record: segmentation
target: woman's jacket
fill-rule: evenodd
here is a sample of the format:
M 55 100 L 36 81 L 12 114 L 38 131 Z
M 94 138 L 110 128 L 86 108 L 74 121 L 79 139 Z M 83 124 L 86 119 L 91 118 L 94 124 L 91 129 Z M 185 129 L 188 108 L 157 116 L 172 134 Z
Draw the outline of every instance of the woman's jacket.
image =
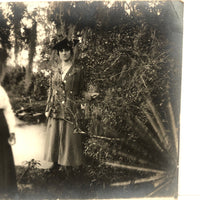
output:
M 77 119 L 80 118 L 81 112 L 81 104 L 83 101 L 83 93 L 85 89 L 84 80 L 84 73 L 83 68 L 79 67 L 76 67 L 72 66 L 66 74 L 64 78 L 62 80 L 62 74 L 60 69 L 59 68 L 51 74 L 50 85 L 48 94 L 47 107 L 46 105 L 45 115 L 48 117 L 52 117 L 56 119 L 61 119 L 69 121 L 73 123 L 76 123 Z

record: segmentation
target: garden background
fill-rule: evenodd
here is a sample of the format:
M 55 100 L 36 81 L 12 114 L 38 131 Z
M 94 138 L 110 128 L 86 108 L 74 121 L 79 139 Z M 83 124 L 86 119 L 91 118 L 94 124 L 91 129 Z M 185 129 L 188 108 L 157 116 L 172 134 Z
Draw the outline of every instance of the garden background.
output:
M 0 37 L 2 46 L 6 49 L 9 55 L 7 65 L 8 66 L 3 85 L 9 94 L 13 108 L 17 117 L 29 124 L 45 123 L 44 109 L 47 97 L 48 81 L 53 67 L 50 61 L 52 45 L 65 37 L 69 39 L 78 39 L 76 63 L 84 67 L 85 75 L 85 83 L 89 92 L 98 92 L 99 96 L 95 99 L 86 103 L 87 107 L 85 118 L 80 126 L 86 133 L 84 137 L 85 154 L 87 166 L 87 176 L 82 179 L 87 181 L 85 193 L 80 195 L 88 195 L 92 197 L 106 197 L 147 196 L 155 196 L 159 195 L 172 196 L 177 195 L 178 152 L 179 134 L 180 95 L 181 81 L 181 71 L 183 4 L 178 1 L 148 1 L 144 2 L 138 1 L 122 1 L 118 2 L 106 1 L 98 2 L 67 2 L 1 3 L 0 17 L 1 23 Z M 41 194 L 43 184 L 48 179 L 60 182 L 63 176 L 47 175 L 37 168 L 37 160 L 27 161 L 28 166 L 18 167 L 18 178 L 22 196 Z M 45 189 L 51 196 L 60 197 L 70 197 L 76 194 L 65 193 L 67 188 L 62 190 L 54 184 Z M 32 183 L 31 188 L 23 187 L 23 184 Z M 82 187 L 80 183 L 75 182 L 76 187 Z M 75 186 L 68 190 L 78 190 Z

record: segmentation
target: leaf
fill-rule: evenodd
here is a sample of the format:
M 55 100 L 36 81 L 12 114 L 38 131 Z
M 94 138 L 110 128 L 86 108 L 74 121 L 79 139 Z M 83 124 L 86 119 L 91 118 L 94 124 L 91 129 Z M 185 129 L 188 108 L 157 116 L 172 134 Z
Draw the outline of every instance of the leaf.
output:
M 175 122 L 174 114 L 172 108 L 171 102 L 169 100 L 168 105 L 168 107 L 170 119 L 171 123 L 172 131 L 174 139 L 174 143 L 176 152 L 176 156 L 178 157 L 178 134 Z
M 157 174 L 150 177 L 144 178 L 142 178 L 134 180 L 134 184 L 138 184 L 143 183 L 152 182 L 160 179 L 166 176 L 164 175 L 166 174 Z
M 142 123 L 136 116 L 136 120 L 143 130 L 144 130 L 145 134 L 142 134 L 142 136 L 143 138 L 147 136 L 148 136 L 148 140 L 149 139 L 156 145 L 154 146 L 158 148 L 157 149 L 161 152 L 165 151 L 163 149 L 163 147 L 161 147 L 156 138 L 153 136 L 152 135 L 148 129 L 144 124 L 145 123 Z
M 154 169 L 141 167 L 136 166 L 132 165 L 131 166 L 129 165 L 125 165 L 117 163 L 105 162 L 105 164 L 113 167 L 117 167 L 127 169 L 146 172 L 158 173 L 162 173 L 162 174 L 166 173 L 166 171 Z
M 147 118 L 150 123 L 155 131 L 160 141 L 163 145 L 162 149 L 163 147 L 166 148 L 166 145 L 165 145 L 163 136 L 162 136 L 158 126 L 157 125 L 149 113 L 145 110 L 143 111 Z
M 159 114 L 156 109 L 152 102 L 151 103 L 150 99 L 147 99 L 147 103 L 149 106 L 155 118 L 157 123 L 159 126 L 164 142 L 166 148 L 169 149 L 169 142 L 167 137 L 166 132 L 161 119 L 160 120 Z

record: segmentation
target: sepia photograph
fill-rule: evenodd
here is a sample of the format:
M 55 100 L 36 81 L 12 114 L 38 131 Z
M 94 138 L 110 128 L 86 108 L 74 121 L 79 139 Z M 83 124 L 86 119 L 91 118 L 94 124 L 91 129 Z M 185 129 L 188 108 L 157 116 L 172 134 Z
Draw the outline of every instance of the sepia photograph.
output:
M 184 3 L 180 0 L 168 0 L 164 1 L 150 0 L 146 1 L 124 0 L 120 1 L 110 0 L 108 1 L 44 1 L 0 2 L 0 157 L 0 199 L 28 200 L 89 199 L 130 199 L 139 198 L 178 199 L 180 123 L 183 33 L 183 17 Z

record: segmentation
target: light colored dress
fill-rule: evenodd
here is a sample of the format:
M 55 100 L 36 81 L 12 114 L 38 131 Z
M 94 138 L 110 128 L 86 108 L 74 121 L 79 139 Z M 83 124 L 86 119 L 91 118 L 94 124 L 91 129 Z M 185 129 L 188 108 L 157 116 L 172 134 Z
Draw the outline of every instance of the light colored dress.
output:
M 51 162 L 58 162 L 58 164 L 65 166 L 79 166 L 83 164 L 83 151 L 81 139 L 81 135 L 73 131 L 77 128 L 78 121 L 80 118 L 82 93 L 83 89 L 83 70 L 80 68 L 76 68 L 75 69 L 73 65 L 62 79 L 62 75 L 61 70 L 58 69 L 52 76 L 47 103 L 46 112 L 48 117 L 47 128 L 47 136 L 46 140 L 45 149 L 44 160 Z
M 15 118 L 9 98 L 4 88 L 0 85 L 0 109 L 1 109 L 5 110 L 3 112 L 7 121 L 8 127 L 9 127 L 9 131 L 10 133 L 15 132 L 15 125 L 16 123 Z

